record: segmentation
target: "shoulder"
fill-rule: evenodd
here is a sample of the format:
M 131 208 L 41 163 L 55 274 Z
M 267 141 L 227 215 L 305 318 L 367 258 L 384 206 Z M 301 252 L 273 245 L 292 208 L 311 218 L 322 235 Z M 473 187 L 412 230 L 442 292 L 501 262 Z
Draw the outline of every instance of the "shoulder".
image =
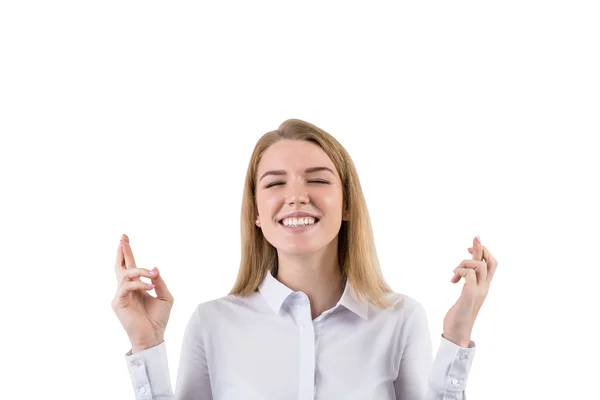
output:
M 397 292 L 390 292 L 383 298 L 388 304 L 388 306 L 383 308 L 372 305 L 370 307 L 373 313 L 383 315 L 387 318 L 391 318 L 396 320 L 401 323 L 404 323 L 411 320 L 426 318 L 426 313 L 422 303 L 415 298 L 406 294 Z
M 263 315 L 270 313 L 265 308 L 266 306 L 260 300 L 258 292 L 247 296 L 229 295 L 198 303 L 193 312 L 191 319 L 191 326 L 193 330 L 201 335 L 205 341 L 218 337 L 223 334 L 228 334 L 232 332 L 239 331 L 240 327 L 250 326 L 256 323 L 257 319 Z
M 215 320 L 217 317 L 222 320 L 229 316 L 232 317 L 241 316 L 246 314 L 257 307 L 259 303 L 258 298 L 258 292 L 257 292 L 247 296 L 228 295 L 199 303 L 195 308 L 194 313 L 195 316 L 204 321 L 209 320 Z
M 404 312 L 408 311 L 411 312 L 415 310 L 423 307 L 421 303 L 415 298 L 406 294 L 397 292 L 390 292 L 384 297 L 390 304 L 390 308 L 393 310 L 401 310 Z
M 238 307 L 248 302 L 248 301 L 251 296 L 245 296 L 227 295 L 221 297 L 201 302 L 197 304 L 196 308 L 196 312 L 203 315 L 206 314 L 218 313 L 219 312 L 224 311 L 233 307 Z

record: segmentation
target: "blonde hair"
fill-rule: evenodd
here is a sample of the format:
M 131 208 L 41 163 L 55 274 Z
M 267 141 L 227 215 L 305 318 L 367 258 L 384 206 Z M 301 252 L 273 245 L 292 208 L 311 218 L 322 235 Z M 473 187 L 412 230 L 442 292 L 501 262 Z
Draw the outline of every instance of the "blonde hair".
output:
M 265 134 L 258 140 L 251 157 L 248 167 L 244 186 L 241 217 L 241 263 L 236 281 L 230 293 L 232 295 L 248 295 L 256 291 L 268 270 L 277 273 L 278 263 L 276 249 L 269 243 L 254 222 L 258 213 L 255 199 L 257 168 L 263 153 L 273 144 L 282 140 L 305 140 L 319 145 L 329 157 L 336 168 L 342 182 L 344 209 L 349 218 L 348 222 L 343 220 L 338 236 L 338 260 L 342 277 L 349 281 L 359 297 L 377 306 L 384 307 L 389 305 L 385 296 L 392 291 L 382 276 L 376 252 L 370 219 L 356 169 L 347 151 L 333 136 L 312 124 L 298 119 L 288 119 L 281 124 L 278 129 Z

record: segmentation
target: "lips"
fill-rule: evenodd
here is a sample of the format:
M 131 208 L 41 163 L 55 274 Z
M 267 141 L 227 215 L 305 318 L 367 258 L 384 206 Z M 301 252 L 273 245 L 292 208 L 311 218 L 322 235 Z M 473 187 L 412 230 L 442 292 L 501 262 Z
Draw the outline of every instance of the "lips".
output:
M 284 219 L 289 218 L 296 218 L 296 219 L 308 217 L 313 218 L 315 219 L 315 223 L 319 221 L 321 219 L 313 214 L 305 212 L 293 212 L 285 215 L 281 217 L 281 218 L 277 221 L 281 223 Z
M 285 227 L 288 228 L 308 227 L 311 226 L 316 225 L 319 221 L 319 220 L 315 218 L 315 221 L 311 224 L 304 225 L 298 226 L 286 226 L 283 222 L 283 220 L 280 220 L 279 223 L 280 225 Z
M 305 218 L 303 217 L 285 217 L 277 221 L 281 224 L 283 224 L 283 221 L 287 218 L 294 218 L 298 219 L 301 218 Z M 314 218 L 315 221 L 313 222 L 315 223 L 319 222 L 319 218 L 315 217 L 312 217 L 310 218 Z

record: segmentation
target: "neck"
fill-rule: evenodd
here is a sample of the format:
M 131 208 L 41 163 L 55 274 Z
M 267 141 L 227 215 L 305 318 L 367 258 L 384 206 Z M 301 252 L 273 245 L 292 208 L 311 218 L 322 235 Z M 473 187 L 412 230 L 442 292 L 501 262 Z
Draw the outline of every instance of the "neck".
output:
M 340 299 L 345 287 L 342 279 L 337 256 L 337 243 L 333 243 L 325 249 L 316 253 L 305 255 L 284 254 L 278 251 L 278 271 L 276 279 L 291 289 L 305 293 L 308 297 L 310 302 L 312 318 L 316 318 L 325 311 L 334 307 Z

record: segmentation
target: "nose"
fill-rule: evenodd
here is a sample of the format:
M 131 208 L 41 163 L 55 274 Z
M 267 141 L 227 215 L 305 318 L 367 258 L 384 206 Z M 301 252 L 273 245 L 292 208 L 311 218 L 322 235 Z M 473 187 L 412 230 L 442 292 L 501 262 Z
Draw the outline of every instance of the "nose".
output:
M 286 200 L 285 198 L 286 203 L 290 205 L 295 204 L 305 204 L 309 203 L 309 196 L 305 186 L 302 182 L 290 182 L 288 189 L 286 193 Z

